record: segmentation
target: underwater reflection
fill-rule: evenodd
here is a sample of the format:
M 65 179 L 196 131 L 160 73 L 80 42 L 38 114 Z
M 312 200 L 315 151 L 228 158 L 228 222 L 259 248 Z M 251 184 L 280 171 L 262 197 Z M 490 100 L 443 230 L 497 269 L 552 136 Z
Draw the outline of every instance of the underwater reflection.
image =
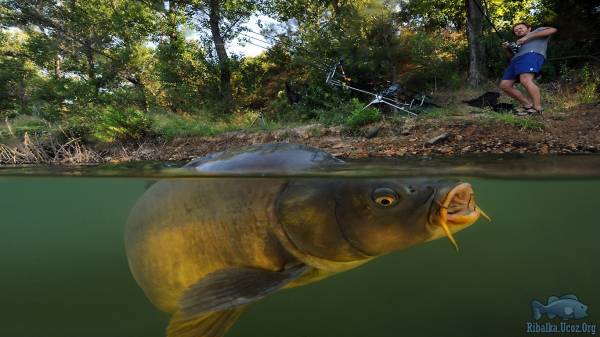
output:
M 376 257 L 446 236 L 458 250 L 454 234 L 476 222 L 483 213 L 475 203 L 473 188 L 467 182 L 436 178 L 374 178 L 366 179 L 334 178 L 283 178 L 232 177 L 228 178 L 180 179 L 162 180 L 150 186 L 131 211 L 126 228 L 125 239 L 128 261 L 133 276 L 148 298 L 156 307 L 172 315 L 167 331 L 167 336 L 223 336 L 247 306 L 279 290 L 308 284 L 361 265 Z M 263 170 L 282 172 L 347 165 L 324 152 L 295 144 L 260 145 L 241 151 L 219 153 L 195 160 L 185 166 L 189 169 L 205 172 L 245 172 Z

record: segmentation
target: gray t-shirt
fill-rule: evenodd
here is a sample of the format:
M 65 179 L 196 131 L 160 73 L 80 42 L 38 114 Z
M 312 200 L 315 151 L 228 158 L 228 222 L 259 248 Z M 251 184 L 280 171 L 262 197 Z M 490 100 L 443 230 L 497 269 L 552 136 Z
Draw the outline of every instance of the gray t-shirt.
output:
M 518 53 L 513 56 L 516 57 L 523 55 L 527 53 L 534 52 L 542 55 L 546 58 L 546 53 L 548 42 L 551 36 L 545 36 L 547 37 L 536 38 L 526 41 L 521 47 Z M 550 27 L 540 27 L 527 34 L 527 35 L 544 30 Z

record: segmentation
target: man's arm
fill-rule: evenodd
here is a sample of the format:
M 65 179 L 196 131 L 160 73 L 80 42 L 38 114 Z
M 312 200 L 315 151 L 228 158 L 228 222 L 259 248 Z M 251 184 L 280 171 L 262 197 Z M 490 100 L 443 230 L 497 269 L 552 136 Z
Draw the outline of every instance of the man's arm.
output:
M 523 37 L 516 41 L 517 43 L 521 45 L 525 43 L 526 41 L 537 38 L 540 38 L 548 36 L 555 34 L 558 30 L 556 28 L 552 27 L 544 27 L 545 28 L 538 31 L 534 32 L 533 32 Z

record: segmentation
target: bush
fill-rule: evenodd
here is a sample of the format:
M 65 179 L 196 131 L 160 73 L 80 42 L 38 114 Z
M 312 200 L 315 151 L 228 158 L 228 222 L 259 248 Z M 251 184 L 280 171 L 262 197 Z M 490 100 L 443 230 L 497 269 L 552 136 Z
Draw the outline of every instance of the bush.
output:
M 357 99 L 353 97 L 352 101 L 353 109 L 351 115 L 347 117 L 344 123 L 346 126 L 353 130 L 357 129 L 362 126 L 381 120 L 381 113 L 379 109 L 371 107 L 365 108 L 363 104 Z
M 93 121 L 91 131 L 93 138 L 101 142 L 109 143 L 121 140 L 139 139 L 147 135 L 151 130 L 151 121 L 143 112 L 133 108 L 129 108 L 124 110 L 118 109 L 112 106 L 107 106 L 100 109 L 93 111 L 93 115 L 88 115 L 88 121 Z
M 597 102 L 600 97 L 600 70 L 592 68 L 588 63 L 580 70 L 581 84 L 578 91 L 578 99 L 583 103 L 593 103 Z

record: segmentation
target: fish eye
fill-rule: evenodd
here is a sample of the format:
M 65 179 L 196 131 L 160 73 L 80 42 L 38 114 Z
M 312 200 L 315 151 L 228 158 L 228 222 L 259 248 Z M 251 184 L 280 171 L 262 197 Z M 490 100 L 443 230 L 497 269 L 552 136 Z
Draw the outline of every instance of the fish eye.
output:
M 397 193 L 393 190 L 389 188 L 378 188 L 373 191 L 372 196 L 373 201 L 380 206 L 385 207 L 389 207 L 393 206 L 398 202 L 399 198 Z

